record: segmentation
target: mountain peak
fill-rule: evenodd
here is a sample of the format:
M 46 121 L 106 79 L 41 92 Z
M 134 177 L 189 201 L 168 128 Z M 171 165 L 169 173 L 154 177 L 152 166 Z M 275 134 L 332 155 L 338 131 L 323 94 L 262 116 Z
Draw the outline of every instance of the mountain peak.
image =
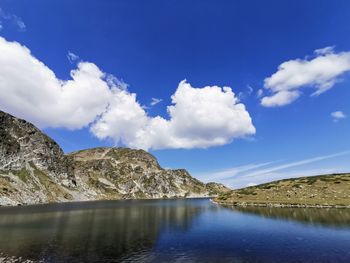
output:
M 194 178 L 185 169 L 163 169 L 154 156 L 143 150 L 115 147 L 101 147 L 82 150 L 65 155 L 63 151 L 57 143 L 30 123 L 0 111 L 0 205 L 32 204 L 37 203 L 110 199 L 133 198 L 164 198 L 187 197 L 204 197 L 219 193 L 225 189 L 221 186 L 207 185 Z

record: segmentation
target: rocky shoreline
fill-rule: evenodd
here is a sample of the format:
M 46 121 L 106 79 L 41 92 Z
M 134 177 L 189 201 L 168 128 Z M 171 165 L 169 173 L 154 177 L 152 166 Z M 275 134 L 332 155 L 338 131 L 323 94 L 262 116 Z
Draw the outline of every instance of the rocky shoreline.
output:
M 22 257 L 9 256 L 4 254 L 0 252 L 0 263 L 43 263 L 43 261 L 35 261 L 27 259 L 23 259 Z

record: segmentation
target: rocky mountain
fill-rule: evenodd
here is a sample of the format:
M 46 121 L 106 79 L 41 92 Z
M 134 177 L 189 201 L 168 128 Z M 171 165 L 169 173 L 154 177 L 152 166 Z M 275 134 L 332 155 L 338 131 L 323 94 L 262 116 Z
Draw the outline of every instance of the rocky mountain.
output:
M 27 122 L 0 111 L 0 205 L 16 205 L 55 202 L 131 198 L 166 198 L 189 197 L 198 197 L 213 196 L 230 190 L 221 184 L 211 183 L 205 184 L 194 178 L 184 169 L 171 170 L 161 168 L 155 157 L 145 151 L 125 148 L 97 148 L 84 150 L 65 155 L 59 145 L 33 125 Z
M 72 199 L 68 189 L 74 188 L 76 183 L 71 159 L 65 155 L 60 147 L 51 139 L 33 125 L 23 120 L 14 117 L 4 112 L 0 112 L 0 204 L 6 204 L 13 205 L 17 204 L 34 203 L 57 201 L 62 201 Z
M 221 194 L 214 200 L 221 204 L 240 206 L 266 206 L 307 207 L 350 207 L 350 174 L 337 174 L 314 176 L 286 179 L 250 187 L 230 191 Z
M 69 155 L 74 161 L 74 165 L 75 173 L 78 184 L 83 190 L 97 196 L 103 196 L 108 199 L 125 198 L 172 198 L 177 197 L 208 196 L 208 191 L 205 184 L 190 176 L 186 170 L 180 169 L 174 170 L 164 169 L 160 167 L 155 157 L 142 150 L 135 150 L 124 148 L 96 148 L 76 152 Z

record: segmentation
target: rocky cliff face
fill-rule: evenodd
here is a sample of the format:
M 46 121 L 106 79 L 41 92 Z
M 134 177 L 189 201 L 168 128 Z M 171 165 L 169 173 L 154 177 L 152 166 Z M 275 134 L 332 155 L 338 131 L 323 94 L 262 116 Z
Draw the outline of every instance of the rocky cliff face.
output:
M 75 183 L 72 161 L 69 157 L 65 156 L 60 147 L 51 139 L 33 125 L 27 122 L 0 111 L 0 205 L 10 205 L 70 200 L 72 197 L 66 189 L 75 188 Z
M 33 125 L 27 122 L 0 111 L 0 170 L 16 170 L 27 169 L 29 166 L 34 167 L 43 171 L 53 180 L 58 183 L 69 187 L 75 185 L 74 178 L 71 159 L 65 156 L 61 148 L 50 138 Z
M 184 169 L 170 170 L 161 168 L 154 156 L 142 150 L 136 150 L 124 148 L 97 148 L 84 150 L 65 155 L 57 143 L 43 133 L 33 125 L 27 122 L 0 111 L 0 205 L 12 205 L 54 202 L 129 198 L 164 198 L 187 197 L 199 197 L 219 194 L 228 190 L 224 185 L 212 183 L 206 185 L 193 177 Z

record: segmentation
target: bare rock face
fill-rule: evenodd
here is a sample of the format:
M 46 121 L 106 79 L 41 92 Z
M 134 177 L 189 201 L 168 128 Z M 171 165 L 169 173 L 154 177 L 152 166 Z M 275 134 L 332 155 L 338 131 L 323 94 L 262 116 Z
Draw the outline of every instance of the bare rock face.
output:
M 223 186 L 213 183 L 207 185 L 192 177 L 186 170 L 180 169 L 175 170 L 163 169 L 158 163 L 155 157 L 145 151 L 125 148 L 97 148 L 84 150 L 65 155 L 59 145 L 32 124 L 0 111 L 0 205 L 16 205 L 55 202 L 131 198 L 166 198 L 189 197 L 202 197 L 216 195 L 223 190 Z
M 48 174 L 54 180 L 58 183 L 68 186 L 74 186 L 74 175 L 70 158 L 66 157 L 61 149 L 56 142 L 46 135 L 33 125 L 27 122 L 0 111 L 0 170 L 20 170 L 27 167 L 29 165 L 34 166 Z
M 69 157 L 65 156 L 61 148 L 50 138 L 33 125 L 23 120 L 17 118 L 11 115 L 0 111 L 0 204 L 15 204 L 34 203 L 56 201 L 72 199 L 68 192 L 63 189 L 75 188 L 75 180 L 72 161 Z
M 124 148 L 98 148 L 80 151 L 70 154 L 74 160 L 74 166 L 75 172 L 79 186 L 83 186 L 83 188 L 94 190 L 98 196 L 105 196 L 111 199 L 118 198 L 167 198 L 196 196 L 207 196 L 208 194 L 205 184 L 190 176 L 188 172 L 182 169 L 174 170 L 169 170 L 161 168 L 154 156 L 142 150 L 136 150 Z

